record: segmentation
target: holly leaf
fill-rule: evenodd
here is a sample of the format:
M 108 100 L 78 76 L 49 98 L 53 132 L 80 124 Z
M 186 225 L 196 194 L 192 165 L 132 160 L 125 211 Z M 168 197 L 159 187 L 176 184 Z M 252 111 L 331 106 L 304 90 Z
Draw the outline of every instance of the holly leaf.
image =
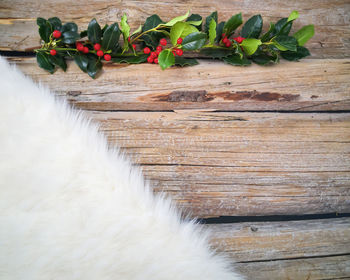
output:
M 171 27 L 170 34 L 170 39 L 173 45 L 177 45 L 177 41 L 180 37 L 183 38 L 190 34 L 194 32 L 198 32 L 198 29 L 190 24 L 186 22 L 177 22 L 176 24 Z
M 52 33 L 53 32 L 51 24 L 46 20 L 42 18 L 38 18 L 37 21 L 38 26 L 39 24 L 39 34 L 42 40 L 46 43 L 48 43 L 50 40 L 50 36 Z
M 132 37 L 134 35 L 141 32 L 142 30 L 142 25 L 140 25 L 130 36 Z
M 79 67 L 83 72 L 87 72 L 87 69 L 89 61 L 87 56 L 85 55 L 80 54 L 76 54 L 74 57 L 74 60 Z
M 127 50 L 128 50 L 128 40 L 130 33 L 130 27 L 127 22 L 127 15 L 124 13 L 121 19 L 121 23 L 120 21 L 121 26 L 121 30 L 123 34 L 124 42 L 124 49 Z
M 105 50 L 110 50 L 116 47 L 118 44 L 120 36 L 120 30 L 118 24 L 119 23 L 114 23 L 109 26 L 106 29 L 103 34 L 102 44 L 102 48 Z
M 51 63 L 60 67 L 65 72 L 67 68 L 67 65 L 65 60 L 64 57 L 61 56 L 57 54 L 54 56 L 50 55 L 48 56 L 49 60 Z
M 288 23 L 288 18 L 282 18 L 275 24 L 275 28 L 271 35 L 273 36 L 282 35 L 288 35 L 292 27 L 293 21 L 289 21 Z
M 306 42 L 314 36 L 314 25 L 308 25 L 303 27 L 295 33 L 294 32 L 293 36 L 297 41 L 299 46 L 301 46 L 305 45 Z
M 260 54 L 252 56 L 251 58 L 256 64 L 263 65 L 267 65 L 272 63 L 276 63 L 277 62 L 275 57 L 268 55 L 265 53 L 260 53 Z
M 240 45 L 243 49 L 245 53 L 249 56 L 254 54 L 258 48 L 262 43 L 261 40 L 252 38 L 248 38 L 250 39 L 245 39 Z
M 149 46 L 153 48 L 157 47 L 159 43 L 159 40 L 164 37 L 164 34 L 159 32 L 150 32 L 141 36 L 141 38 L 147 46 Z M 155 14 L 146 19 L 142 29 L 142 32 L 152 29 L 158 26 L 164 22 L 159 18 L 159 16 Z
M 217 35 L 215 40 L 217 43 L 221 40 L 223 31 L 224 28 L 225 22 L 220 22 L 218 25 L 217 23 L 216 32 Z
M 216 49 L 208 48 L 204 48 L 200 50 L 200 54 L 213 58 L 221 58 L 226 57 L 232 54 L 232 49 Z
M 183 39 L 182 46 L 184 50 L 195 50 L 199 49 L 203 47 L 207 40 L 207 36 L 205 33 L 201 32 L 195 32 L 188 35 Z
M 276 37 L 272 41 L 274 45 L 275 46 L 280 50 L 283 51 L 291 50 L 289 51 L 296 51 L 297 49 L 297 40 L 293 37 L 288 36 L 284 35 L 280 35 Z
M 90 77 L 94 79 L 96 78 L 96 76 L 98 73 L 102 68 L 102 62 L 96 56 L 92 55 L 88 57 L 88 61 L 87 72 Z
M 289 61 L 298 61 L 298 60 L 310 55 L 310 53 L 308 49 L 304 47 L 300 46 L 298 46 L 296 52 L 290 51 L 285 51 L 281 52 L 281 56 L 285 59 Z
M 270 40 L 271 39 L 271 35 L 275 30 L 275 24 L 271 23 L 270 22 L 270 26 L 268 31 L 261 37 L 261 41 L 264 42 L 266 42 Z
M 217 11 L 216 11 L 212 13 L 206 18 L 205 27 L 205 33 L 208 33 L 209 31 L 209 26 L 212 18 L 213 19 L 214 19 L 217 24 L 218 20 L 218 15 Z
M 55 66 L 53 65 L 49 59 L 49 55 L 43 52 L 37 52 L 36 56 L 38 65 L 43 69 L 49 71 L 52 75 L 54 71 L 55 70 Z
M 159 64 L 162 70 L 164 70 L 169 67 L 173 65 L 174 65 L 175 61 L 175 57 L 171 50 L 170 49 L 166 49 L 161 52 L 158 57 Z
M 89 39 L 90 40 L 92 44 L 99 43 L 101 42 L 102 31 L 100 26 L 97 22 L 95 18 L 91 20 L 88 26 L 87 34 Z
M 186 66 L 191 66 L 199 64 L 199 63 L 196 59 L 192 58 L 175 57 L 175 65 L 183 67 Z
M 241 36 L 245 38 L 257 38 L 259 37 L 262 30 L 263 22 L 261 15 L 256 15 L 252 17 L 244 24 L 244 25 L 241 31 Z
M 215 41 L 217 35 L 216 30 L 216 25 L 217 25 L 214 19 L 212 18 L 210 22 L 209 29 L 209 40 L 210 44 L 212 44 L 213 45 Z
M 232 34 L 233 34 L 236 29 L 243 23 L 242 16 L 242 14 L 240 13 L 233 16 L 225 23 L 223 31 L 228 37 Z
M 48 21 L 50 23 L 53 30 L 61 30 L 62 25 L 61 20 L 57 17 L 51 17 L 53 18 L 49 18 Z
M 146 62 L 149 55 L 145 54 L 140 54 L 142 55 L 132 56 L 125 56 L 113 57 L 112 60 L 113 62 L 120 63 L 137 64 L 141 63 Z
M 75 23 L 71 22 L 67 22 L 69 23 L 65 23 L 63 26 L 61 31 L 63 32 L 61 33 L 64 33 L 68 31 L 74 32 L 77 33 L 78 31 L 78 27 Z
M 239 66 L 246 66 L 251 64 L 251 61 L 248 59 L 244 57 L 242 58 L 238 55 L 236 54 L 232 54 L 234 55 L 231 55 L 222 59 L 225 63 L 232 65 Z
M 287 22 L 294 21 L 295 19 L 299 18 L 299 14 L 298 11 L 294 10 L 295 11 L 292 11 L 287 20 Z
M 66 44 L 73 44 L 77 41 L 76 40 L 80 38 L 79 34 L 75 32 L 71 31 L 67 31 L 62 34 L 63 36 L 62 42 Z
M 172 19 L 168 22 L 162 25 L 169 27 L 170 27 L 177 23 L 178 22 L 183 21 L 188 18 L 189 14 L 189 11 L 186 11 L 188 12 L 184 15 L 176 17 Z
M 197 28 L 200 32 L 202 29 L 202 16 L 201 16 L 198 14 L 191 14 L 186 20 L 187 23 L 197 26 Z

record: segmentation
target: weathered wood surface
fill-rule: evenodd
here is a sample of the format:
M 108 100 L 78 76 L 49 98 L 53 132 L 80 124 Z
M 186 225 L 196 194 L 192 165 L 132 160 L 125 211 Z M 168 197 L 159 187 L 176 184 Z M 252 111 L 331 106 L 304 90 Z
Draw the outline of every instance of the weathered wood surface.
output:
M 339 279 L 350 278 L 350 218 L 341 218 L 337 219 L 315 220 L 280 222 L 267 222 L 209 225 L 205 226 L 212 231 L 211 238 L 211 245 L 220 252 L 225 252 L 237 262 L 236 266 L 240 272 L 247 276 L 248 279 Z
M 350 212 L 350 113 L 329 114 L 305 113 L 286 114 L 270 113 L 237 113 L 182 111 L 178 112 L 90 112 L 92 117 L 101 124 L 101 129 L 107 136 L 110 143 L 120 145 L 135 162 L 141 165 L 146 177 L 151 180 L 157 191 L 166 191 L 183 207 L 195 217 L 202 217 L 226 215 L 231 216 L 328 213 L 333 212 Z
M 349 27 L 350 3 L 346 0 L 327 1 L 321 0 L 299 1 L 295 0 L 291 1 L 272 0 L 262 1 L 249 0 L 241 1 L 212 1 L 208 0 L 198 1 L 193 0 L 177 2 L 167 0 L 142 2 L 129 0 L 123 1 L 119 0 L 113 2 L 105 0 L 97 1 L 91 0 L 85 1 L 51 0 L 47 1 L 31 0 L 26 1 L 16 0 L 2 0 L 0 12 L 0 50 L 23 50 L 39 45 L 39 39 L 36 23 L 36 17 L 47 17 L 58 16 L 64 21 L 76 21 L 80 28 L 85 28 L 90 20 L 95 16 L 102 24 L 119 21 L 124 11 L 128 14 L 132 28 L 136 28 L 149 16 L 155 13 L 159 14 L 162 19 L 168 20 L 172 17 L 183 14 L 189 9 L 193 12 L 206 16 L 216 9 L 219 13 L 219 19 L 223 21 L 228 19 L 232 15 L 242 11 L 245 21 L 251 16 L 259 13 L 263 16 L 266 30 L 270 21 L 274 22 L 282 17 L 287 17 L 292 10 L 298 10 L 302 16 L 296 21 L 293 31 L 307 24 L 315 24 L 316 30 L 316 36 L 307 44 L 314 57 L 330 57 L 337 58 L 350 57 L 350 31 Z
M 49 86 L 59 94 L 65 95 L 79 108 L 91 110 L 152 110 L 157 111 L 187 109 L 210 109 L 222 111 L 272 111 L 276 110 L 285 111 L 327 111 L 350 110 L 350 59 L 311 59 L 298 62 L 282 62 L 278 65 L 270 67 L 265 67 L 254 65 L 247 67 L 235 67 L 211 60 L 201 60 L 199 65 L 187 68 L 175 67 L 162 72 L 157 65 L 117 65 L 107 64 L 104 71 L 98 79 L 94 80 L 90 78 L 73 63 L 69 64 L 68 74 L 59 70 L 52 76 L 37 66 L 34 58 L 13 58 L 21 70 L 36 80 L 40 81 Z

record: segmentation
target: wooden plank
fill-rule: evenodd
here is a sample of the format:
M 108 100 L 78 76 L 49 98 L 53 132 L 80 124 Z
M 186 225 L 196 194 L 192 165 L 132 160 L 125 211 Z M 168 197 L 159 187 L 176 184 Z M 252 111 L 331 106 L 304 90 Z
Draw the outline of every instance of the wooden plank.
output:
M 201 60 L 199 65 L 187 68 L 175 67 L 162 72 L 157 65 L 105 65 L 104 72 L 99 78 L 93 80 L 84 73 L 73 63 L 69 65 L 68 74 L 61 71 L 51 75 L 39 68 L 34 58 L 12 58 L 17 64 L 19 68 L 34 79 L 48 85 L 59 94 L 64 95 L 77 106 L 83 109 L 94 110 L 153 110 L 158 111 L 188 109 L 207 109 L 227 111 L 271 111 L 275 110 L 288 111 L 327 111 L 350 110 L 350 59 L 339 59 L 329 60 L 321 59 L 305 60 L 301 62 L 283 62 L 272 67 L 264 67 L 256 65 L 248 67 L 235 67 L 211 60 Z
M 249 279 L 342 279 L 350 276 L 350 218 L 341 218 L 337 219 L 313 220 L 278 222 L 262 222 L 227 224 L 205 225 L 211 232 L 211 243 L 213 248 L 220 252 L 224 252 L 237 262 L 235 265 L 239 271 Z
M 317 0 L 303 1 L 299 0 L 289 1 L 276 0 L 256 1 L 252 0 L 215 2 L 208 0 L 198 1 L 192 0 L 175 2 L 170 0 L 141 2 L 133 0 L 117 1 L 112 2 L 106 0 L 96 1 L 90 0 L 82 2 L 73 2 L 66 0 L 49 0 L 44 2 L 36 0 L 28 0 L 24 2 L 20 0 L 2 0 L 0 14 L 0 31 L 1 35 L 0 50 L 23 50 L 38 45 L 39 38 L 35 21 L 37 17 L 46 17 L 59 16 L 64 22 L 71 21 L 77 22 L 80 28 L 85 28 L 90 20 L 95 16 L 103 24 L 119 21 L 124 11 L 128 14 L 131 27 L 135 28 L 149 16 L 155 13 L 159 14 L 164 20 L 184 13 L 189 9 L 194 13 L 198 13 L 205 17 L 215 10 L 219 11 L 219 19 L 224 21 L 241 10 L 246 21 L 250 16 L 260 13 L 263 17 L 265 23 L 264 30 L 266 30 L 270 21 L 274 22 L 283 17 L 287 17 L 292 10 L 298 10 L 301 16 L 295 24 L 293 30 L 297 30 L 303 25 L 316 24 L 316 35 L 308 44 L 314 57 L 330 57 L 337 58 L 350 57 L 349 39 L 350 35 L 349 22 L 350 6 L 349 1 L 343 0 L 329 1 Z
M 107 136 L 112 145 L 116 143 L 137 163 L 141 165 L 146 177 L 151 180 L 156 190 L 169 193 L 185 211 L 195 217 L 263 215 L 278 215 L 350 212 L 350 113 L 319 114 L 311 113 L 280 114 L 276 113 L 222 113 L 187 111 L 176 112 L 91 112 L 91 116 L 101 124 L 101 129 Z

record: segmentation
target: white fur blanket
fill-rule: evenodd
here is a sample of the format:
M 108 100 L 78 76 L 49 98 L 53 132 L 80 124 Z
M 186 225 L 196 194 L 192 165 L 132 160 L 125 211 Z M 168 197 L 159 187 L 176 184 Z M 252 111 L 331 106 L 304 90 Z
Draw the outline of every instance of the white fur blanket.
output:
M 0 57 L 0 226 L 0 279 L 61 280 L 113 279 L 118 280 L 182 280 L 191 279 L 206 280 L 243 279 L 232 271 L 231 265 L 224 257 L 215 255 L 208 247 L 207 234 L 192 222 L 183 222 L 169 200 L 161 196 L 154 196 L 138 169 L 133 168 L 119 151 L 108 149 L 106 140 L 88 120 L 64 103 L 59 101 L 46 89 L 35 84 L 8 64 L 6 60 Z

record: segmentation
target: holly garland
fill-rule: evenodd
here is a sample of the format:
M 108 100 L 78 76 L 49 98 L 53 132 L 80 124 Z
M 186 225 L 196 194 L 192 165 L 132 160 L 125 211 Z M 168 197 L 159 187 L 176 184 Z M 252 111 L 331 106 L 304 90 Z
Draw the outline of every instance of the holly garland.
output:
M 255 15 L 246 21 L 239 33 L 235 31 L 243 24 L 242 13 L 234 15 L 225 22 L 218 22 L 218 14 L 215 10 L 205 20 L 198 14 L 189 15 L 189 11 L 183 16 L 176 17 L 165 23 L 157 14 L 148 17 L 144 23 L 131 33 L 126 14 L 121 17 L 120 25 L 116 22 L 102 28 L 95 19 L 91 19 L 87 29 L 79 33 L 77 24 L 70 22 L 62 24 L 60 19 L 56 17 L 47 19 L 37 18 L 42 45 L 40 49 L 35 49 L 38 65 L 53 74 L 57 66 L 66 71 L 66 58 L 71 56 L 82 71 L 86 72 L 90 77 L 95 78 L 103 66 L 102 61 L 111 61 L 115 63 L 139 64 L 145 62 L 159 64 L 163 70 L 174 65 L 182 66 L 199 64 L 195 58 L 182 57 L 185 52 L 198 52 L 203 57 L 218 59 L 230 65 L 246 66 L 253 62 L 260 65 L 267 65 L 279 62 L 280 57 L 290 61 L 297 61 L 311 54 L 304 45 L 314 34 L 314 25 L 306 25 L 292 35 L 289 35 L 293 23 L 299 16 L 298 11 L 293 11 L 288 18 L 283 18 L 275 23 L 271 23 L 267 32 L 262 35 L 263 20 L 261 15 Z

